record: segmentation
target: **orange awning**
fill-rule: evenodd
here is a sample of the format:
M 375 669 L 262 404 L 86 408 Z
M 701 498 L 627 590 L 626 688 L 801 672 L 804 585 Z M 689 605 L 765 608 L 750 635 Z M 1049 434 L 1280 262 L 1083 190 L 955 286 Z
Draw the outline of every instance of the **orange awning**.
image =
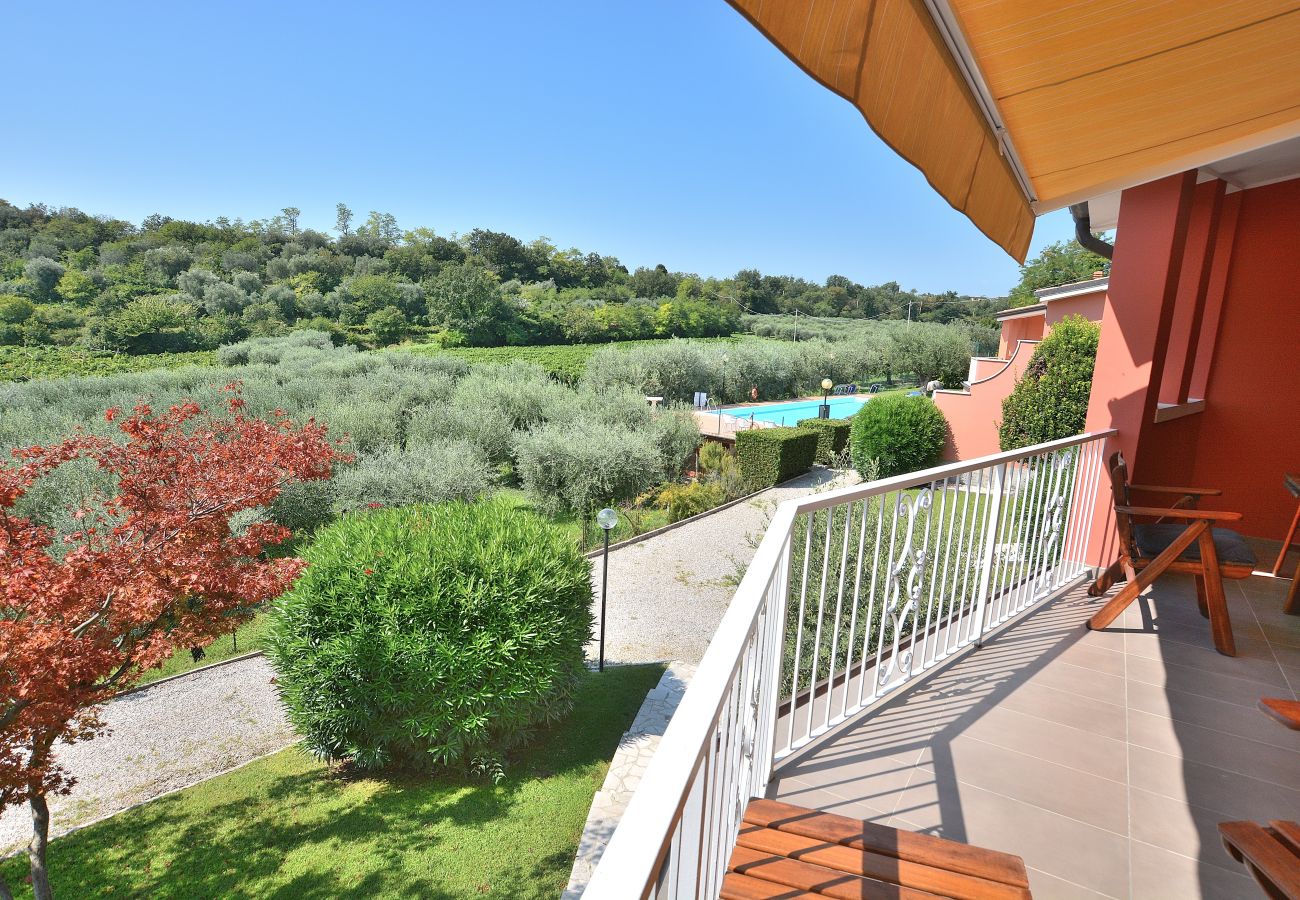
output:
M 1300 135 L 1300 3 L 1275 0 L 1057 0 L 728 0 L 811 76 L 855 105 L 882 139 L 923 172 L 934 188 L 1012 256 L 1024 260 L 1034 215 Z

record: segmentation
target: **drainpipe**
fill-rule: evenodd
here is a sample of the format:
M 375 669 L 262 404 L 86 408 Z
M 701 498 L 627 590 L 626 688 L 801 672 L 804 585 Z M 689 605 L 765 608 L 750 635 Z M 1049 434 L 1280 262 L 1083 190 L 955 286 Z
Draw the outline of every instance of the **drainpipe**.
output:
M 1113 245 L 1095 236 L 1091 231 L 1088 201 L 1070 205 L 1069 210 L 1074 220 L 1076 237 L 1077 242 L 1085 248 L 1109 260 L 1113 258 Z

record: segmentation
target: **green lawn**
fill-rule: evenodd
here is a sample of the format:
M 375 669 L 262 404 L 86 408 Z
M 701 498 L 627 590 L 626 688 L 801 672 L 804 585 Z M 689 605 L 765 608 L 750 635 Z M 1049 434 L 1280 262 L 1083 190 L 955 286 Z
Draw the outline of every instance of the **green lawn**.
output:
M 572 717 L 544 733 L 510 765 L 507 778 L 499 786 L 446 779 L 344 779 L 295 747 L 54 841 L 49 852 L 55 895 L 62 898 L 109 897 L 186 898 L 487 897 L 554 898 L 565 886 L 592 796 L 601 784 L 618 741 L 663 670 L 661 666 L 633 666 L 585 676 Z M 0 863 L 0 870 L 20 897 L 27 896 L 23 858 Z
M 233 634 L 221 637 L 204 649 L 204 658 L 198 661 L 194 660 L 188 648 L 180 650 L 160 668 L 147 671 L 137 684 L 149 684 L 160 679 L 251 652 L 264 649 L 268 623 L 265 614 L 259 614 Z

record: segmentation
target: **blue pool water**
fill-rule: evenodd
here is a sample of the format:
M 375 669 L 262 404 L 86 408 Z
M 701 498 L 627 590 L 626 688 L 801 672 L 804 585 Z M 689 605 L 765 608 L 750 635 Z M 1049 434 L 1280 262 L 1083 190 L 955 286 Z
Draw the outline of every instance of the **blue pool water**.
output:
M 802 400 L 788 402 L 753 405 L 723 409 L 724 414 L 746 419 L 752 415 L 755 420 L 790 426 L 794 426 L 799 420 L 817 417 L 821 400 Z M 846 418 L 852 416 L 869 400 L 869 396 L 861 395 L 831 397 L 829 401 L 831 418 Z

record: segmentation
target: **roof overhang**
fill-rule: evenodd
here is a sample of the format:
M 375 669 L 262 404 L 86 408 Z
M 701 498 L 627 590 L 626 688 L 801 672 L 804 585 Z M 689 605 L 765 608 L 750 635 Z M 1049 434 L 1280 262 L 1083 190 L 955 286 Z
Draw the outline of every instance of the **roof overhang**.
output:
M 1273 181 L 1300 174 L 1300 3 L 1281 0 L 1065 0 L 1049 4 L 1028 0 L 728 0 L 811 76 L 855 105 L 887 144 L 920 168 L 935 189 L 1013 257 L 1024 260 L 1035 215 L 1088 199 L 1103 208 L 1106 194 L 1194 168 L 1235 184 L 1230 161 L 1272 155 Z M 1106 227 L 1108 216 L 1093 214 L 1094 226 Z M 1258 158 L 1247 167 L 1267 168 Z
M 1030 305 L 1010 308 L 999 312 L 995 314 L 996 321 L 1005 321 L 1014 319 L 1044 316 L 1047 308 L 1046 303 L 1040 302 Z

